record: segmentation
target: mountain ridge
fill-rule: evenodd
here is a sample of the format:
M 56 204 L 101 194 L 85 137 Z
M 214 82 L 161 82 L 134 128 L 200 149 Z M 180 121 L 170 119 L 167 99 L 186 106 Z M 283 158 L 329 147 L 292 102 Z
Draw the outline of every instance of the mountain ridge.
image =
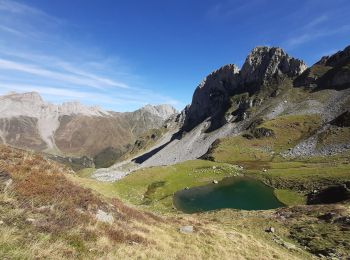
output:
M 280 48 L 259 47 L 254 49 L 247 57 L 243 71 L 233 64 L 225 65 L 209 74 L 199 85 L 194 92 L 191 105 L 187 106 L 181 113 L 184 120 L 179 132 L 173 135 L 166 144 L 156 145 L 145 154 L 141 154 L 132 161 L 140 163 L 134 169 L 154 166 L 169 165 L 200 158 L 208 152 L 216 140 L 228 137 L 239 136 L 246 133 L 246 136 L 253 136 L 249 133 L 259 127 L 263 122 L 275 119 L 282 115 L 289 116 L 298 115 L 302 116 L 315 115 L 319 116 L 318 130 L 310 134 L 309 146 L 305 145 L 303 139 L 299 139 L 300 145 L 296 144 L 290 151 L 280 152 L 284 156 L 308 156 L 346 152 L 350 146 L 350 141 L 340 139 L 333 144 L 317 143 L 334 130 L 329 123 L 343 113 L 350 109 L 350 62 L 347 55 L 349 47 L 327 58 L 334 63 L 334 67 L 324 66 L 321 77 L 314 80 L 315 87 L 310 88 L 307 83 L 302 81 L 309 72 L 317 69 L 324 58 L 307 69 L 304 62 L 290 56 Z M 328 83 L 334 79 L 338 79 L 339 72 L 342 76 L 342 88 Z M 111 173 L 120 171 L 120 169 L 114 168 Z M 260 128 L 259 133 L 265 133 Z M 337 136 L 330 137 L 337 140 Z
M 69 102 L 65 102 L 59 105 L 44 101 L 38 92 L 16 93 L 12 92 L 6 95 L 0 96 L 0 135 L 2 143 L 8 144 L 16 147 L 36 150 L 60 155 L 79 156 L 93 156 L 104 149 L 109 147 L 121 148 L 131 142 L 139 135 L 151 128 L 157 128 L 161 126 L 166 119 L 177 112 L 174 108 L 169 105 L 159 105 L 157 106 L 147 105 L 133 112 L 126 112 L 122 113 L 104 110 L 96 106 L 90 107 L 83 105 L 77 101 Z M 100 129 L 95 132 L 94 129 Z

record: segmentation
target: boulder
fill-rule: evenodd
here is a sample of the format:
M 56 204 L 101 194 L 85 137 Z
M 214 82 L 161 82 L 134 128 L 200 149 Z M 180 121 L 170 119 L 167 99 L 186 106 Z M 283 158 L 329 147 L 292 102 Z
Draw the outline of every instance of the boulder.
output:
M 114 222 L 114 218 L 113 215 L 108 213 L 104 211 L 99 209 L 96 214 L 96 219 L 99 221 L 111 224 Z
M 258 127 L 260 128 L 256 128 L 252 130 L 252 135 L 256 138 L 273 137 L 275 136 L 275 134 L 273 130 L 271 129 L 266 128 L 262 127 Z
M 265 232 L 272 233 L 276 232 L 275 231 L 274 227 L 270 227 L 266 229 Z
M 185 225 L 187 226 L 183 226 L 179 228 L 179 231 L 182 233 L 193 233 L 194 231 L 194 227 L 190 225 Z

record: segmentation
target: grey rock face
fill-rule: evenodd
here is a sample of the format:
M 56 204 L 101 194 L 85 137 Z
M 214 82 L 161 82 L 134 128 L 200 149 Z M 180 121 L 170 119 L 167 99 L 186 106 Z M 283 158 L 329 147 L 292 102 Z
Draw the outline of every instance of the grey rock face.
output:
M 211 124 L 208 130 L 213 130 L 221 126 L 226 123 L 228 119 L 223 115 L 230 105 L 230 98 L 233 94 L 258 91 L 265 84 L 270 82 L 274 77 L 284 75 L 291 78 L 299 76 L 307 67 L 303 61 L 291 57 L 280 48 L 260 47 L 255 47 L 246 59 L 241 71 L 234 64 L 227 65 L 213 72 L 208 76 L 204 80 L 197 88 L 194 93 L 191 105 L 187 112 L 183 130 L 188 131 L 192 129 L 207 118 L 211 117 Z
M 232 64 L 228 64 L 213 72 L 204 79 L 196 89 L 193 97 L 191 105 L 188 109 L 185 120 L 184 125 L 184 130 L 188 131 L 200 123 L 204 120 L 209 117 L 214 117 L 221 114 L 229 104 L 229 97 L 232 92 L 238 85 L 239 70 L 237 66 Z
M 245 83 L 254 83 L 263 84 L 269 81 L 273 76 L 285 74 L 289 77 L 295 77 L 301 74 L 307 67 L 305 63 L 301 60 L 291 57 L 285 53 L 283 49 L 274 47 L 255 47 L 252 51 L 248 56 L 242 68 L 241 72 L 242 82 Z
M 294 82 L 294 86 L 298 87 L 321 88 L 326 88 L 341 89 L 348 88 L 350 83 L 350 72 L 349 68 L 350 60 L 350 45 L 342 51 L 340 51 L 330 56 L 325 56 L 323 57 L 311 67 L 302 73 Z
M 173 107 L 171 105 L 163 104 L 161 105 L 154 106 L 150 105 L 147 105 L 140 109 L 141 111 L 145 113 L 146 112 L 150 113 L 163 119 L 163 120 L 167 119 L 172 115 L 177 113 L 177 110 Z
M 336 53 L 330 56 L 328 56 L 322 57 L 320 61 L 315 64 L 322 64 L 322 65 L 334 67 L 345 61 L 350 58 L 350 45 L 343 50 L 344 51 L 339 51 Z
M 147 105 L 133 112 L 129 112 L 123 113 L 123 117 L 129 122 L 132 130 L 132 133 L 136 136 L 138 136 L 144 132 L 148 129 L 157 128 L 161 127 L 166 120 L 170 117 L 178 113 L 175 108 L 169 105 L 159 105 L 157 106 Z

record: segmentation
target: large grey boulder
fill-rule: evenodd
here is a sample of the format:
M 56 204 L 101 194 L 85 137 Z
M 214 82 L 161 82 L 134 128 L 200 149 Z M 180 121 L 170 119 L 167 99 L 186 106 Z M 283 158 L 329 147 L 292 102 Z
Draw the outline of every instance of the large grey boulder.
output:
M 193 233 L 194 231 L 194 227 L 189 225 L 185 226 L 183 226 L 179 228 L 179 231 L 182 233 L 188 233 L 186 234 L 190 233 Z

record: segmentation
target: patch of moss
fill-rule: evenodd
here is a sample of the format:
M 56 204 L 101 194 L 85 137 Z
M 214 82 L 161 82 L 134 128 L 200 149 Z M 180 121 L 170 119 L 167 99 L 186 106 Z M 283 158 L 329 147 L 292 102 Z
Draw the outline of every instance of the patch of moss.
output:
M 95 168 L 86 168 L 82 169 L 77 172 L 76 171 L 76 175 L 82 178 L 90 178 L 93 173 L 95 170 Z
M 278 199 L 280 201 L 284 204 L 289 206 L 296 205 L 302 205 L 306 204 L 306 199 L 305 195 L 303 195 L 297 192 L 289 190 L 283 189 L 275 189 L 274 192 L 275 195 Z

